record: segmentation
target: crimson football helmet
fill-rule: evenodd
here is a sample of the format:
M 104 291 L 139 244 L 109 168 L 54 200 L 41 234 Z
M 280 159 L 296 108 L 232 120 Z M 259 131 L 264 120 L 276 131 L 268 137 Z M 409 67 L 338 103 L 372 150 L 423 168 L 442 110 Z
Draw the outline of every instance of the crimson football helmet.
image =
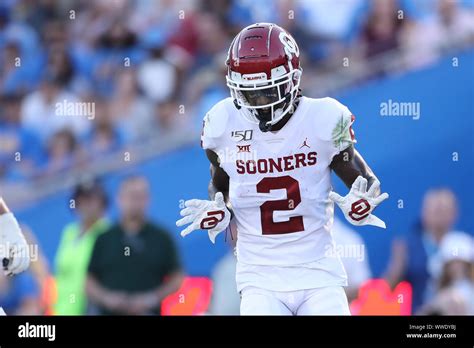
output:
M 246 118 L 251 122 L 258 123 L 262 131 L 267 131 L 287 114 L 292 111 L 298 94 L 302 70 L 300 66 L 299 49 L 294 39 L 287 31 L 275 24 L 269 23 L 256 23 L 245 28 L 235 37 L 229 49 L 226 63 L 228 68 L 226 80 L 236 107 L 241 110 Z

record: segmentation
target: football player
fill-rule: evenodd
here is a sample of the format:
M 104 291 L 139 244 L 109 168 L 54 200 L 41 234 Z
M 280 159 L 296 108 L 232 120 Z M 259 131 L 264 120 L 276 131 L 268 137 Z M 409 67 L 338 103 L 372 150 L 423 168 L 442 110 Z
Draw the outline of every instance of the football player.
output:
M 0 260 L 2 264 L 3 271 L 5 275 L 12 275 L 20 273 L 24 271 L 29 267 L 30 261 L 28 245 L 23 235 L 15 217 L 1 197 L 0 198 Z
M 260 23 L 244 28 L 234 39 L 228 52 L 226 81 L 232 96 L 217 103 L 205 116 L 202 137 L 202 145 L 211 164 L 210 200 L 187 200 L 177 226 L 189 225 L 180 233 L 183 237 L 195 230 L 205 229 L 213 243 L 217 235 L 228 227 L 230 220 L 234 218 L 237 228 L 237 264 L 236 279 L 241 298 L 241 314 L 308 315 L 350 315 L 347 299 L 343 289 L 347 284 L 345 271 L 334 247 L 331 232 L 334 202 L 340 207 L 348 221 L 355 225 L 373 225 L 385 228 L 384 222 L 372 214 L 375 207 L 388 197 L 387 193 L 381 194 L 379 181 L 354 147 L 355 139 L 352 127 L 354 117 L 347 107 L 332 98 L 315 99 L 302 96 L 299 88 L 302 72 L 298 45 L 289 33 L 275 24 Z M 331 191 L 330 173 L 332 169 L 351 190 L 345 197 Z
M 4 274 L 10 276 L 23 272 L 29 267 L 30 261 L 28 245 L 23 235 L 16 219 L 12 212 L 11 212 L 1 196 L 0 199 L 0 263 L 1 261 Z M 0 315 L 6 315 L 1 306 L 0 308 Z

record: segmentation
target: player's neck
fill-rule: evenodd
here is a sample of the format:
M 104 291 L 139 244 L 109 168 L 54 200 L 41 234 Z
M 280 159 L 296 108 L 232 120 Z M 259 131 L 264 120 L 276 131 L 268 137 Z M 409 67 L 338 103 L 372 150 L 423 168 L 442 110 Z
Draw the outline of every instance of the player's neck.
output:
M 282 129 L 288 122 L 297 110 L 299 104 L 299 100 L 295 101 L 294 105 L 291 111 L 286 115 L 278 122 L 270 128 L 269 132 L 275 133 Z

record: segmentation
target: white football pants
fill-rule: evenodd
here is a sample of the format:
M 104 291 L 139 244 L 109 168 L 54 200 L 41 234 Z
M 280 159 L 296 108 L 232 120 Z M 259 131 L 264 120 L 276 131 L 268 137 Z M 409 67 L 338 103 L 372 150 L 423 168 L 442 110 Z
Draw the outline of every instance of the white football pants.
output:
M 343 287 L 337 286 L 332 287 L 326 287 L 303 290 L 283 292 L 281 291 L 272 291 L 254 287 L 246 287 L 241 292 L 241 300 L 240 311 L 241 315 L 350 315 L 347 298 Z

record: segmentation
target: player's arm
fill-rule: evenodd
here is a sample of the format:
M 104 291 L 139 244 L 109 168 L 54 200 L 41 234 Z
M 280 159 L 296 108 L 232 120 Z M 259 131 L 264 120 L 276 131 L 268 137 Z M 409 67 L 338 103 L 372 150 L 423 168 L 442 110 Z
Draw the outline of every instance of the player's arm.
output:
M 333 157 L 330 167 L 351 191 L 344 197 L 334 192 L 329 193 L 329 198 L 339 205 L 347 220 L 354 225 L 372 225 L 385 228 L 385 223 L 371 212 L 383 201 L 388 198 L 388 193 L 381 194 L 380 183 L 374 173 L 360 154 L 354 148 L 352 144 Z
M 207 149 L 206 154 L 210 162 L 210 169 L 211 179 L 208 188 L 209 198 L 214 199 L 216 192 L 222 192 L 224 196 L 226 202 L 228 202 L 229 184 L 229 177 L 227 173 L 220 167 L 219 162 L 218 155 L 214 151 Z
M 220 167 L 218 155 L 214 151 L 207 149 L 206 154 L 210 162 L 210 169 L 211 179 L 209 183 L 208 190 L 209 195 L 210 199 L 214 199 L 216 193 L 220 191 L 223 195 L 226 206 L 230 213 L 232 218 L 234 214 L 229 198 L 229 177 L 227 173 Z
M 403 279 L 406 270 L 407 264 L 407 247 L 405 241 L 396 239 L 392 242 L 391 253 L 391 258 L 389 262 L 388 267 L 383 277 L 389 284 L 392 289 Z
M 176 222 L 177 227 L 189 224 L 181 233 L 183 237 L 196 230 L 201 229 L 207 230 L 211 242 L 215 244 L 215 239 L 218 234 L 226 229 L 230 222 L 232 215 L 229 205 L 228 195 L 229 191 L 229 178 L 226 172 L 219 166 L 219 162 L 217 154 L 213 151 L 207 149 L 206 154 L 210 162 L 211 179 L 208 188 L 210 200 L 202 200 L 194 199 L 186 201 L 184 209 L 181 210 L 180 214 L 182 218 Z
M 334 157 L 330 165 L 330 167 L 345 184 L 350 189 L 357 178 L 360 176 L 367 180 L 367 188 L 370 188 L 377 179 L 375 175 L 359 152 L 351 145 L 346 149 L 342 151 Z M 381 194 L 379 187 L 374 190 L 377 195 Z

